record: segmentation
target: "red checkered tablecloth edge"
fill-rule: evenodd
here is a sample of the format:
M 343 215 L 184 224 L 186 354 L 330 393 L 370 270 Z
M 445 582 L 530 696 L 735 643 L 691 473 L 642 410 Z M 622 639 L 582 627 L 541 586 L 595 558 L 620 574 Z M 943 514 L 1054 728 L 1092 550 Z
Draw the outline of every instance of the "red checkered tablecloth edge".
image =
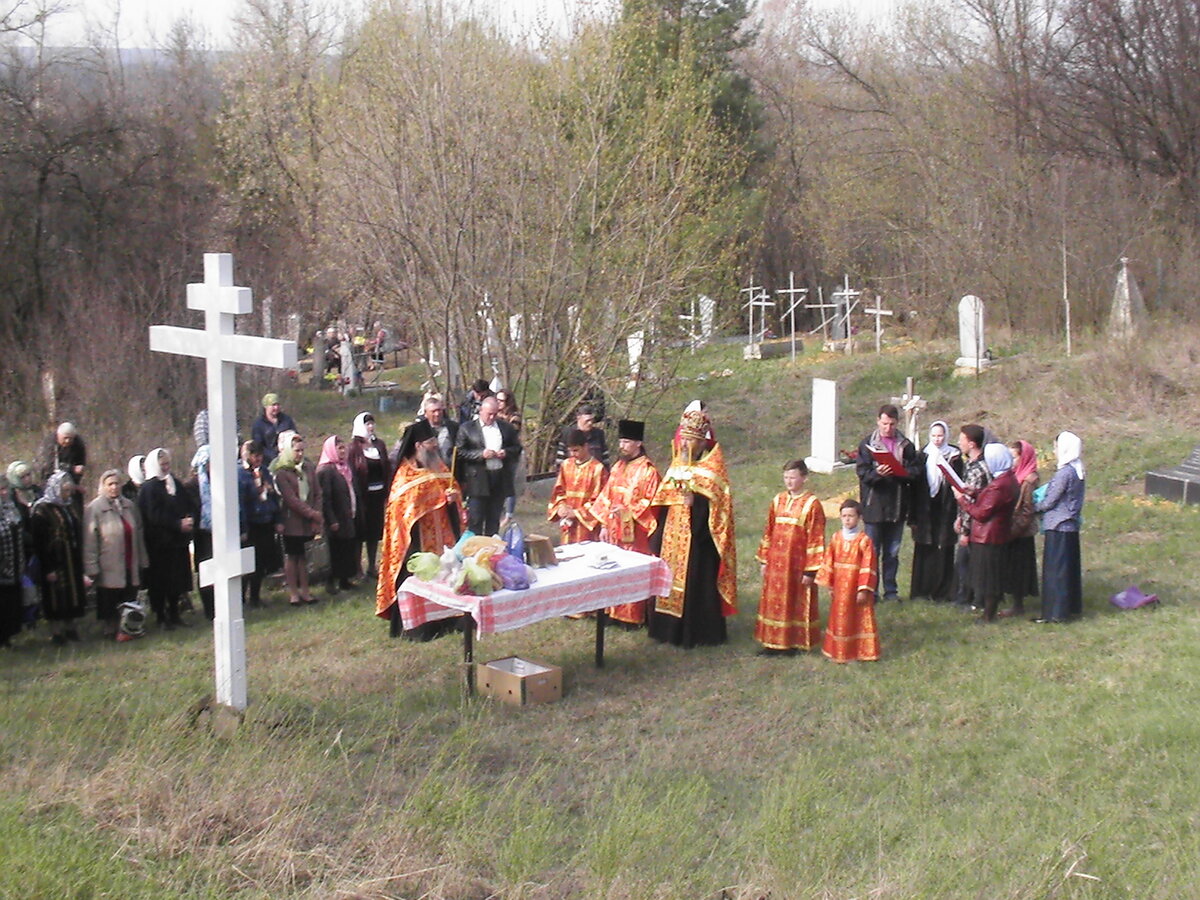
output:
M 621 564 L 614 569 L 594 569 L 581 559 L 537 571 L 538 581 L 527 591 L 500 591 L 484 596 L 457 594 L 448 585 L 425 582 L 410 578 L 402 583 L 397 600 L 405 629 L 465 612 L 471 613 L 481 634 L 509 631 L 545 619 L 593 610 L 668 594 L 671 583 L 671 573 L 666 563 L 656 557 L 613 547 L 609 556 Z

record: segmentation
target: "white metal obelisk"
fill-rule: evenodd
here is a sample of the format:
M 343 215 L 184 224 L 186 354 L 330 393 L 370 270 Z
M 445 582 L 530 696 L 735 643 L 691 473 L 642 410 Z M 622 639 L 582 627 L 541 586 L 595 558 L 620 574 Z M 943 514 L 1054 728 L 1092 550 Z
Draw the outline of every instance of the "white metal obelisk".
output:
M 207 399 L 210 427 L 213 558 L 200 564 L 200 585 L 213 585 L 215 605 L 214 633 L 216 701 L 243 711 L 247 704 L 245 633 L 241 601 L 241 576 L 254 570 L 254 548 L 240 548 L 237 483 L 235 363 L 285 369 L 296 366 L 297 352 L 296 342 L 235 334 L 234 316 L 252 311 L 252 289 L 233 286 L 233 257 L 229 254 L 205 253 L 204 258 L 204 283 L 187 284 L 187 308 L 205 311 L 204 330 L 165 326 L 150 326 L 150 350 L 202 358 L 206 361 Z

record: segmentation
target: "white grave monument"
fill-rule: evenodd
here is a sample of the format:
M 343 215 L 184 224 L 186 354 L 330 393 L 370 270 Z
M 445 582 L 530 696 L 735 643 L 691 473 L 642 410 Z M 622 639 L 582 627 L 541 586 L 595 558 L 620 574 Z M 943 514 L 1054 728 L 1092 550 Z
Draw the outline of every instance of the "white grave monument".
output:
M 1126 339 L 1133 337 L 1137 332 L 1146 316 L 1146 311 L 1143 297 L 1135 278 L 1128 268 L 1129 259 L 1122 257 L 1121 262 L 1121 270 L 1117 277 L 1113 298 L 1108 329 L 1110 335 L 1115 338 Z
M 814 378 L 812 388 L 811 454 L 805 461 L 811 471 L 828 475 L 841 465 L 838 461 L 837 432 L 838 412 L 837 382 L 833 380 Z
M 247 689 L 244 622 L 241 604 L 241 575 L 254 571 L 254 548 L 241 548 L 237 486 L 235 364 L 287 369 L 297 366 L 296 342 L 235 334 L 235 316 L 252 312 L 252 289 L 233 285 L 233 257 L 229 254 L 204 254 L 204 283 L 187 284 L 187 308 L 205 312 L 204 330 L 167 326 L 150 326 L 150 350 L 202 358 L 206 364 L 207 396 L 212 453 L 210 466 L 213 540 L 213 558 L 200 564 L 200 585 L 214 587 L 215 614 L 214 629 L 216 702 L 244 711 L 247 704 Z
M 630 378 L 627 384 L 627 388 L 631 389 L 635 387 L 640 373 L 640 360 L 644 349 L 645 331 L 637 331 L 627 336 L 626 340 L 630 371 Z
M 984 334 L 984 302 L 975 295 L 965 295 L 959 303 L 959 329 L 960 355 L 955 364 L 958 368 L 966 368 L 978 371 L 988 367 L 991 361 L 986 358 L 986 344 Z
M 711 338 L 714 331 L 715 323 L 716 301 L 706 295 L 701 295 L 699 299 L 700 327 L 700 336 L 703 341 L 707 343 Z

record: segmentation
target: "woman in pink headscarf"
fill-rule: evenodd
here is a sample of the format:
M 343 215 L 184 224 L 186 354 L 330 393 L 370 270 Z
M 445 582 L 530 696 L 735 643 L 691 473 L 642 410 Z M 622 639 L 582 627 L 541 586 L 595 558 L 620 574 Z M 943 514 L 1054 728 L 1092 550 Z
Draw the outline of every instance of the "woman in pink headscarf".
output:
M 358 502 L 354 485 L 354 475 L 347 461 L 347 445 L 341 437 L 331 434 L 324 443 L 317 469 L 317 476 L 321 491 L 325 529 L 329 546 L 330 568 L 327 584 L 327 592 L 334 595 L 340 590 L 356 587 L 352 580 L 356 573 L 358 562 L 358 547 L 355 524 Z
M 1005 592 L 1013 597 L 1012 607 L 1001 612 L 1000 616 L 1019 616 L 1025 613 L 1024 601 L 1027 596 L 1037 597 L 1039 593 L 1035 538 L 1038 528 L 1033 495 L 1039 483 L 1037 458 L 1035 448 L 1024 439 L 1009 444 L 1015 462 L 1013 472 L 1019 487 L 1018 499 L 1014 508 L 1007 552 L 1007 581 Z

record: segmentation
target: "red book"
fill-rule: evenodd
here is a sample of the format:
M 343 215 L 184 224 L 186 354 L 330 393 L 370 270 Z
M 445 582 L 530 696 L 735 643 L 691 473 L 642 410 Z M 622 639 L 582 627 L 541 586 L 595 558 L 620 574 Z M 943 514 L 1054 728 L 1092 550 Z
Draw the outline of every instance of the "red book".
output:
M 892 471 L 892 477 L 898 474 L 906 474 L 905 468 L 901 461 L 897 460 L 893 453 L 885 449 L 871 447 L 869 449 L 877 465 L 890 467 Z

